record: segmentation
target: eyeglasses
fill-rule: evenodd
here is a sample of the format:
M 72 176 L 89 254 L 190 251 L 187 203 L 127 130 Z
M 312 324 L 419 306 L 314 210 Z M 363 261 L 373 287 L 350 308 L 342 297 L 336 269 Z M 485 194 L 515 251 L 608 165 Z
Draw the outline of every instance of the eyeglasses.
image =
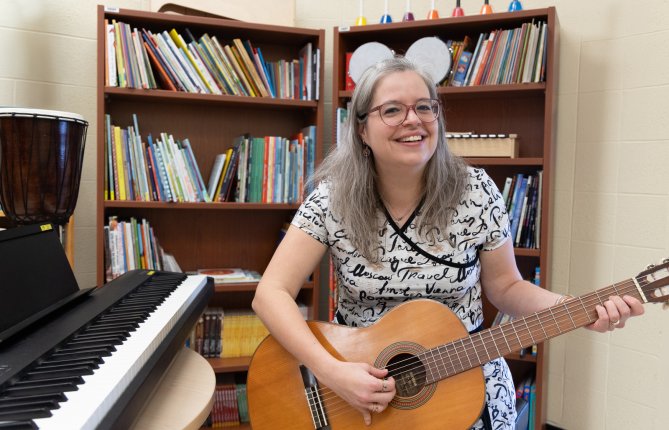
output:
M 360 116 L 360 120 L 375 111 L 379 111 L 380 119 L 388 126 L 397 126 L 402 124 L 406 119 L 411 108 L 421 121 L 427 123 L 435 121 L 439 115 L 440 109 L 440 101 L 436 99 L 421 99 L 412 105 L 408 105 L 398 102 L 388 102 L 375 107 L 371 109 L 366 113 Z

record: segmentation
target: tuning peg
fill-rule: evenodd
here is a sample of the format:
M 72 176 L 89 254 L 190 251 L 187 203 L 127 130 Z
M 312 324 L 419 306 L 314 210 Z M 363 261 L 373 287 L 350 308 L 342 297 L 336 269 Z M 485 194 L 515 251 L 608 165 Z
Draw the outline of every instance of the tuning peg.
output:
M 651 269 L 655 267 L 655 264 L 650 264 L 648 265 L 647 265 L 645 269 L 647 270 Z
M 662 260 L 662 264 L 664 264 L 669 263 L 669 258 L 665 258 Z

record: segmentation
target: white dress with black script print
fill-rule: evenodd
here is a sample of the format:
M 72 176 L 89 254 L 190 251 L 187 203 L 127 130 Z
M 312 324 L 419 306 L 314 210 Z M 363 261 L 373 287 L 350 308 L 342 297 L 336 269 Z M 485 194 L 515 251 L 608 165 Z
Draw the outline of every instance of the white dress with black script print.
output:
M 502 196 L 491 178 L 481 169 L 469 168 L 466 192 L 448 226 L 444 228 L 435 228 L 436 240 L 430 243 L 416 235 L 416 221 L 421 215 L 419 207 L 400 229 L 385 212 L 378 212 L 379 235 L 379 247 L 382 251 L 382 264 L 373 265 L 361 256 L 349 239 L 348 233 L 336 214 L 330 211 L 327 183 L 321 183 L 306 199 L 291 223 L 330 248 L 338 283 L 338 311 L 348 326 L 369 326 L 395 306 L 414 298 L 428 298 L 444 303 L 459 317 L 470 332 L 483 323 L 480 277 L 480 263 L 476 253 L 497 248 L 510 238 L 509 222 Z M 515 394 L 510 371 L 504 359 L 496 359 L 482 366 L 486 382 L 487 402 L 493 429 L 513 429 L 515 420 Z M 408 240 L 427 253 L 453 264 L 442 264 L 421 254 Z M 480 419 L 472 429 L 484 429 Z

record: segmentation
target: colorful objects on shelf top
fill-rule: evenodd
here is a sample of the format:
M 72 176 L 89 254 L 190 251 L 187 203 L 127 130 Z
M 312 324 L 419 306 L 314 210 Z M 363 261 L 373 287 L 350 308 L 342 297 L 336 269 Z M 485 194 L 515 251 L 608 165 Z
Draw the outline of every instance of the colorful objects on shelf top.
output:
M 454 9 L 453 8 L 452 16 L 454 17 L 465 16 L 463 8 L 461 7 L 460 0 L 456 0 L 456 5 Z
M 356 20 L 355 25 L 360 26 L 366 25 L 367 23 L 366 17 L 364 16 L 363 11 L 363 0 L 359 0 L 359 14 Z
M 402 22 L 403 21 L 413 21 L 415 20 L 414 15 L 411 11 L 411 7 L 410 0 L 407 0 L 406 3 L 406 10 L 403 16 Z
M 518 0 L 512 0 L 509 5 L 508 11 L 510 12 L 519 11 L 523 9 L 521 2 Z
M 482 7 L 481 6 L 480 14 L 482 15 L 487 14 L 491 14 L 493 13 L 493 9 L 492 8 L 489 4 L 489 0 L 484 0 L 484 3 Z
M 435 1 L 433 0 L 431 2 L 431 8 L 428 13 L 427 18 L 428 19 L 438 19 L 439 17 L 439 15 L 437 10 L 435 7 Z
M 389 13 L 388 4 L 388 0 L 385 0 L 384 5 L 384 13 L 381 18 L 380 21 L 381 24 L 391 23 L 392 19 Z

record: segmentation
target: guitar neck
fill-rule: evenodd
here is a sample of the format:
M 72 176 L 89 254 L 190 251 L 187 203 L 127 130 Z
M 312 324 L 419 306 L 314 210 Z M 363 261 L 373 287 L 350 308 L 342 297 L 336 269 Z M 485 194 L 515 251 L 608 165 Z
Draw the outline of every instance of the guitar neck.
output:
M 432 383 L 481 365 L 494 359 L 544 341 L 592 323 L 599 318 L 594 306 L 601 305 L 612 295 L 629 295 L 643 301 L 636 277 L 626 280 L 548 308 L 529 316 L 496 326 L 423 352 L 418 356 L 426 366 L 427 376 L 426 383 Z

